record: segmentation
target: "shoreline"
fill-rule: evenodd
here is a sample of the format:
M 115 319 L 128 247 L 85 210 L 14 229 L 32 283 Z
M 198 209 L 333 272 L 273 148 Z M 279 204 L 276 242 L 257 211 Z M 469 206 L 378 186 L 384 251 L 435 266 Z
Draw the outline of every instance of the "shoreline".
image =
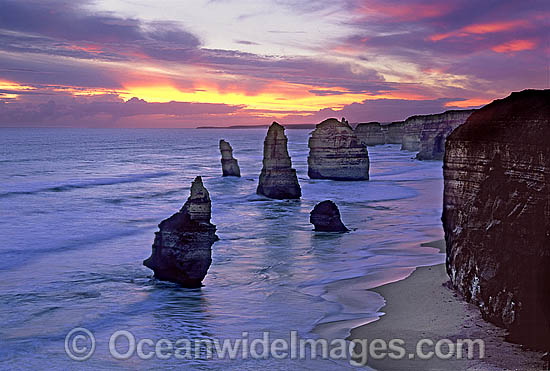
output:
M 378 319 L 352 329 L 348 340 L 365 339 L 369 342 L 375 339 L 383 339 L 388 343 L 390 339 L 404 339 L 407 354 L 414 353 L 417 342 L 421 339 L 430 339 L 436 342 L 442 339 L 449 339 L 454 342 L 458 339 L 482 339 L 485 343 L 485 357 L 481 359 L 456 359 L 456 357 L 446 360 L 434 358 L 426 360 L 404 358 L 400 360 L 394 360 L 387 357 L 380 360 L 369 359 L 367 365 L 375 369 L 384 370 L 409 370 L 422 369 L 441 370 L 445 369 L 462 370 L 544 370 L 545 366 L 542 360 L 542 352 L 523 350 L 521 345 L 505 342 L 506 330 L 484 321 L 478 307 L 464 301 L 453 291 L 446 286 L 448 279 L 444 264 L 419 267 L 404 279 L 367 290 L 384 297 L 386 303 L 380 310 L 385 314 Z M 424 247 L 433 247 L 445 252 L 444 239 L 420 245 Z M 425 351 L 431 350 L 424 346 Z

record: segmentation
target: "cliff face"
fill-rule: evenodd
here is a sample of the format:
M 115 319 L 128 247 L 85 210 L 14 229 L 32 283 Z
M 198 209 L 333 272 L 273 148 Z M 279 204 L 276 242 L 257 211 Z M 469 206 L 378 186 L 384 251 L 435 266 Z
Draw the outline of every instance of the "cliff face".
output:
M 397 121 L 383 126 L 383 129 L 386 129 L 385 140 L 386 144 L 403 144 L 404 126 L 405 122 L 401 121 Z
M 287 138 L 284 132 L 284 127 L 275 122 L 269 127 L 264 143 L 264 150 L 263 167 L 259 179 L 259 183 L 257 189 L 257 193 L 270 198 L 279 199 L 297 199 L 301 197 L 301 189 L 297 178 L 296 171 L 292 167 L 291 159 L 288 153 L 287 146 Z
M 376 122 L 370 122 L 366 123 L 361 123 L 357 125 L 354 131 L 355 134 L 362 143 L 368 146 L 371 146 L 385 144 L 401 144 L 404 130 L 403 122 L 395 122 L 388 124 L 383 124 Z
M 464 123 L 472 112 L 471 110 L 451 110 L 440 114 L 422 115 L 409 117 L 404 123 L 404 131 L 402 143 L 402 150 L 415 151 L 423 151 L 422 157 L 431 158 L 435 148 L 435 156 L 442 158 L 442 154 L 444 150 L 444 143 L 447 135 L 455 128 Z M 422 140 L 423 136 L 426 139 Z
M 512 340 L 540 347 L 550 347 L 550 94 L 550 90 L 538 91 L 526 90 L 490 104 L 475 112 L 448 137 L 444 161 L 444 196 L 443 223 L 447 248 L 447 269 L 452 284 L 465 298 L 478 306 L 485 318 L 510 330 Z
M 211 211 L 211 203 L 208 192 L 204 186 L 201 177 L 197 177 L 193 182 L 191 188 L 191 194 L 181 210 L 159 224 L 159 231 L 155 233 L 155 238 L 152 248 L 152 255 L 142 263 L 154 271 L 155 277 L 162 280 L 178 283 L 185 287 L 200 287 L 211 263 L 211 246 L 218 238 L 215 233 L 216 227 L 210 223 Z
M 369 122 L 367 123 L 361 123 L 356 126 L 354 132 L 357 137 L 364 145 L 371 146 L 385 144 L 386 140 L 385 135 L 382 129 L 382 125 L 378 122 Z
M 454 111 L 448 111 L 440 115 L 433 120 L 427 120 L 423 126 L 420 135 L 420 152 L 417 154 L 416 158 L 420 160 L 442 160 L 445 152 L 445 143 L 446 139 L 451 132 L 459 126 L 463 124 L 467 119 L 475 110 L 458 110 Z
M 223 176 L 233 176 L 240 177 L 240 169 L 237 160 L 233 156 L 233 149 L 229 143 L 222 139 L 219 143 L 219 146 L 222 158 L 221 157 L 222 171 Z
M 308 158 L 308 176 L 313 179 L 354 180 L 368 180 L 369 164 L 368 153 L 365 145 L 361 143 L 350 126 L 346 122 L 333 119 L 327 119 L 316 126 L 309 140 L 309 144 L 310 152 Z

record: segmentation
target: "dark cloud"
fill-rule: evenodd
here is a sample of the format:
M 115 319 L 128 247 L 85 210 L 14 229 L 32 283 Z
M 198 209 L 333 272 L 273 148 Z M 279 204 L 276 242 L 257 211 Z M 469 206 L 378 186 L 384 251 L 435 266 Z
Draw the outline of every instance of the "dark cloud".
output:
M 236 105 L 201 103 L 170 102 L 166 103 L 151 103 L 135 98 L 125 102 L 116 97 L 100 96 L 98 97 L 64 97 L 66 99 L 52 100 L 42 103 L 0 102 L 0 126 L 52 125 L 63 126 L 87 125 L 98 126 L 116 126 L 123 122 L 129 122 L 133 119 L 138 126 L 147 126 L 146 117 L 150 120 L 148 127 L 154 127 L 158 120 L 169 118 L 178 121 L 186 119 L 195 120 L 201 117 L 222 117 L 241 112 L 244 107 Z
M 235 40 L 236 43 L 244 45 L 259 45 L 261 44 L 252 41 L 244 40 Z
M 0 0 L 0 49 L 8 51 L 32 52 L 93 59 L 114 59 L 127 60 L 146 56 L 162 60 L 184 60 L 192 57 L 193 53 L 200 45 L 199 39 L 194 35 L 182 29 L 178 24 L 170 22 L 144 22 L 136 19 L 124 18 L 108 13 L 93 13 L 82 8 L 89 1 L 77 2 L 61 0 L 29 1 Z

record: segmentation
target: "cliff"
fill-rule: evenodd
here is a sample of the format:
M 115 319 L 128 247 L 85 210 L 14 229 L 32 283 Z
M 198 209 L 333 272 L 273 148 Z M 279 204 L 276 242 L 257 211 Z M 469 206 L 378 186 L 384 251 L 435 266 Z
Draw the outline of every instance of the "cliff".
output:
M 462 125 L 475 110 L 458 110 L 454 111 L 448 111 L 440 115 L 433 120 L 427 120 L 423 126 L 420 135 L 420 150 L 416 157 L 418 160 L 443 160 L 445 149 L 445 143 L 446 139 L 451 132 L 459 126 Z
M 404 121 L 397 121 L 383 126 L 382 128 L 385 129 L 385 144 L 402 144 L 403 140 L 404 130 L 404 125 L 405 125 Z
M 441 154 L 444 150 L 444 143 L 447 135 L 455 128 L 465 122 L 472 112 L 472 110 L 450 110 L 443 113 L 437 114 L 412 116 L 406 119 L 404 123 L 404 130 L 402 142 L 402 150 L 414 151 L 417 152 L 423 150 L 425 158 L 431 157 L 435 146 L 437 156 L 443 157 Z M 424 146 L 422 139 L 424 132 L 425 133 Z
M 354 131 L 355 134 L 362 143 L 368 146 L 371 146 L 385 144 L 401 144 L 404 131 L 404 122 L 400 121 L 401 122 L 393 122 L 389 124 L 382 124 L 378 122 L 359 123 L 356 127 Z
M 188 288 L 200 287 L 211 263 L 211 246 L 218 238 L 215 233 L 217 227 L 210 223 L 211 211 L 211 203 L 209 194 L 202 182 L 202 177 L 197 177 L 192 183 L 190 196 L 180 211 L 163 221 L 159 225 L 159 231 L 155 233 L 155 238 L 152 248 L 152 255 L 142 263 L 154 271 L 155 277 L 161 280 L 174 282 Z
M 313 179 L 354 180 L 369 180 L 369 162 L 368 153 L 365 145 L 361 143 L 347 122 L 334 119 L 327 119 L 316 126 L 316 128 L 312 133 L 308 145 L 310 149 L 308 160 L 308 176 Z
M 550 347 L 550 111 L 550 90 L 526 90 L 495 101 L 472 114 L 464 124 L 453 131 L 447 140 L 444 162 L 444 200 L 442 220 L 445 232 L 447 255 L 446 267 L 453 287 L 469 301 L 477 305 L 486 319 L 509 330 L 511 340 L 537 347 Z
M 359 123 L 355 128 L 354 132 L 357 137 L 364 145 L 371 146 L 385 144 L 386 142 L 386 137 L 382 127 L 381 123 L 377 122 L 369 122 L 367 123 Z
M 297 178 L 296 171 L 292 167 L 291 159 L 288 152 L 287 145 L 287 138 L 284 132 L 284 127 L 274 121 L 269 128 L 264 143 L 263 166 L 259 179 L 259 183 L 257 189 L 257 193 L 270 198 L 279 199 L 297 199 L 301 197 L 301 189 Z
M 219 143 L 220 153 L 221 151 L 222 176 L 233 176 L 240 177 L 240 169 L 237 160 L 233 156 L 233 149 L 229 143 L 222 139 Z

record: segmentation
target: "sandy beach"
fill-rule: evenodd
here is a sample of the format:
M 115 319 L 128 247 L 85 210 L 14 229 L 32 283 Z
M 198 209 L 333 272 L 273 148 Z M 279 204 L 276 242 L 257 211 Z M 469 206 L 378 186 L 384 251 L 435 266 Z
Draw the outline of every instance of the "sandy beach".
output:
M 388 357 L 378 360 L 369 358 L 367 366 L 380 370 L 546 370 L 541 353 L 522 349 L 520 345 L 509 343 L 504 340 L 506 331 L 483 320 L 477 307 L 463 301 L 444 284 L 448 281 L 444 263 L 434 266 L 418 268 L 406 279 L 381 286 L 371 290 L 383 296 L 387 304 L 380 309 L 385 314 L 378 320 L 352 330 L 349 339 L 366 339 L 369 343 L 375 339 L 381 339 L 388 343 L 392 339 L 401 339 L 405 341 L 406 356 L 397 361 Z M 417 342 L 421 339 L 429 339 L 436 343 L 442 339 L 448 339 L 455 343 L 459 339 L 481 339 L 485 342 L 484 358 L 479 360 L 477 348 L 473 360 L 451 358 L 446 360 L 433 357 L 426 361 L 409 355 L 415 354 Z M 444 249 L 444 240 L 421 245 Z M 423 345 L 424 354 L 434 350 L 434 346 Z

